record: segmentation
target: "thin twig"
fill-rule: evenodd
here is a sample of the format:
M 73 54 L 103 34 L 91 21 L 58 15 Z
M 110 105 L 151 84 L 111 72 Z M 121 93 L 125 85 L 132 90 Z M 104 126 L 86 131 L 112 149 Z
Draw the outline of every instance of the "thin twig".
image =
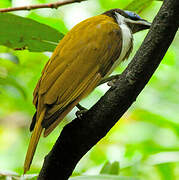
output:
M 24 47 L 16 48 L 13 49 L 15 50 L 24 50 L 28 49 L 25 45 Z
M 84 0 L 66 0 L 62 1 L 58 1 L 53 3 L 42 4 L 32 5 L 27 6 L 15 7 L 4 8 L 0 9 L 0 12 L 10 12 L 14 11 L 29 10 L 35 9 L 46 8 L 53 8 L 57 9 L 60 6 L 69 4 L 79 2 L 86 1 Z

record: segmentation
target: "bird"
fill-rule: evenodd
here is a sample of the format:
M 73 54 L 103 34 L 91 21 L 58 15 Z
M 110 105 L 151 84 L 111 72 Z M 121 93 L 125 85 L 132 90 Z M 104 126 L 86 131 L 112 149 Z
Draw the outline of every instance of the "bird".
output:
M 133 12 L 116 8 L 107 11 L 99 15 L 87 19 L 74 26 L 62 39 L 57 46 L 48 62 L 46 64 L 43 70 L 40 78 L 33 92 L 33 103 L 36 107 L 36 111 L 32 119 L 32 122 L 30 126 L 30 130 L 32 133 L 24 164 L 24 174 L 29 170 L 31 165 L 34 154 L 40 137 L 43 131 L 44 137 L 48 136 L 54 129 L 75 106 L 85 97 L 90 94 L 99 83 L 102 80 L 108 76 L 120 63 L 128 58 L 133 48 L 133 34 L 141 30 L 150 29 L 151 23 L 141 18 L 140 16 Z

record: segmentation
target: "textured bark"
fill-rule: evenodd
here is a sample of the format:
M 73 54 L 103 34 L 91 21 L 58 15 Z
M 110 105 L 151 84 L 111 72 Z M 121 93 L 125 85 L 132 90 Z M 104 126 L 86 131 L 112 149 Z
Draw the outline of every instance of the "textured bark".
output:
M 50 153 L 45 158 L 43 166 L 39 175 L 38 180 L 47 180 L 52 179 L 67 180 L 72 173 L 77 163 L 99 140 L 104 137 L 107 133 L 127 110 L 136 99 L 139 94 L 145 86 L 160 63 L 171 43 L 176 33 L 179 26 L 179 0 L 164 0 L 162 7 L 154 20 L 151 28 L 148 34 L 140 48 L 131 62 L 122 74 L 117 82 L 115 87 L 111 88 L 87 113 L 82 116 L 82 120 L 77 118 L 65 127 L 59 137 Z

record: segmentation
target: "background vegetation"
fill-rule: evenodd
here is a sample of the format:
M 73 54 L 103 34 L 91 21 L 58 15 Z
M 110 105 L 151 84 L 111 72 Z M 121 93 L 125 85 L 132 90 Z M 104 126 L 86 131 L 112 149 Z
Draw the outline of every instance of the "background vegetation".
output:
M 77 23 L 87 18 L 101 13 L 112 8 L 125 8 L 138 12 L 142 18 L 152 21 L 161 5 L 161 1 L 143 0 L 89 0 L 81 3 L 77 3 L 61 7 L 58 9 L 41 9 L 29 11 L 17 11 L 13 13 L 22 17 L 27 17 L 38 22 L 45 24 L 53 28 L 35 25 L 27 20 L 28 27 L 24 25 L 27 19 L 22 20 L 15 17 L 14 21 L 10 21 L 11 15 L 3 17 L 0 13 L 0 103 L 0 174 L 22 174 L 22 168 L 30 136 L 29 127 L 34 110 L 32 103 L 32 94 L 38 79 L 44 66 L 51 54 L 59 39 L 72 27 Z M 138 179 L 153 180 L 172 180 L 179 179 L 179 110 L 178 112 L 179 104 L 179 63 L 176 58 L 179 57 L 179 33 L 172 44 L 158 69 L 144 90 L 130 109 L 125 114 L 121 120 L 115 125 L 104 139 L 103 139 L 82 158 L 75 170 L 73 176 L 80 175 L 95 175 L 100 173 L 115 174 L 122 176 L 137 177 Z M 41 138 L 30 172 L 30 174 L 38 173 L 42 165 L 44 156 L 49 152 L 64 125 L 72 120 L 77 109 L 74 109 L 65 119 L 63 123 L 46 138 Z M 51 0 L 0 0 L 0 8 L 32 4 L 54 2 Z M 102 85 L 95 90 L 89 97 L 82 101 L 82 105 L 89 108 L 101 97 L 108 88 L 107 85 Z M 135 47 L 133 52 L 134 54 L 148 31 L 138 33 L 134 36 Z M 120 73 L 127 66 L 133 55 L 133 53 L 127 62 L 118 67 L 114 73 Z M 19 44 L 18 43 L 21 36 L 26 37 L 29 35 L 35 39 L 28 38 Z M 14 50 L 15 47 L 21 47 L 28 48 L 28 50 Z M 0 175 L 0 179 L 5 179 L 6 177 Z

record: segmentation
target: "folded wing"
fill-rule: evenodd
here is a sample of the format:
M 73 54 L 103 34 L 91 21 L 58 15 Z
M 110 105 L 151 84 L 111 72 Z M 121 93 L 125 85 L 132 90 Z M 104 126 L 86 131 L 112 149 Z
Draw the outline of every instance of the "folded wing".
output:
M 46 108 L 46 113 L 42 123 L 43 128 L 45 128 L 45 135 L 48 135 L 77 103 L 91 92 L 110 69 L 119 56 L 121 51 L 122 41 L 120 28 L 118 26 L 111 18 L 101 14 L 101 17 L 97 19 L 94 17 L 86 20 L 74 27 L 61 41 L 54 52 L 51 58 L 43 70 L 41 78 L 37 84 L 36 88 L 34 91 L 34 105 L 36 105 L 37 111 L 37 117 L 33 118 L 37 120 L 43 109 Z

